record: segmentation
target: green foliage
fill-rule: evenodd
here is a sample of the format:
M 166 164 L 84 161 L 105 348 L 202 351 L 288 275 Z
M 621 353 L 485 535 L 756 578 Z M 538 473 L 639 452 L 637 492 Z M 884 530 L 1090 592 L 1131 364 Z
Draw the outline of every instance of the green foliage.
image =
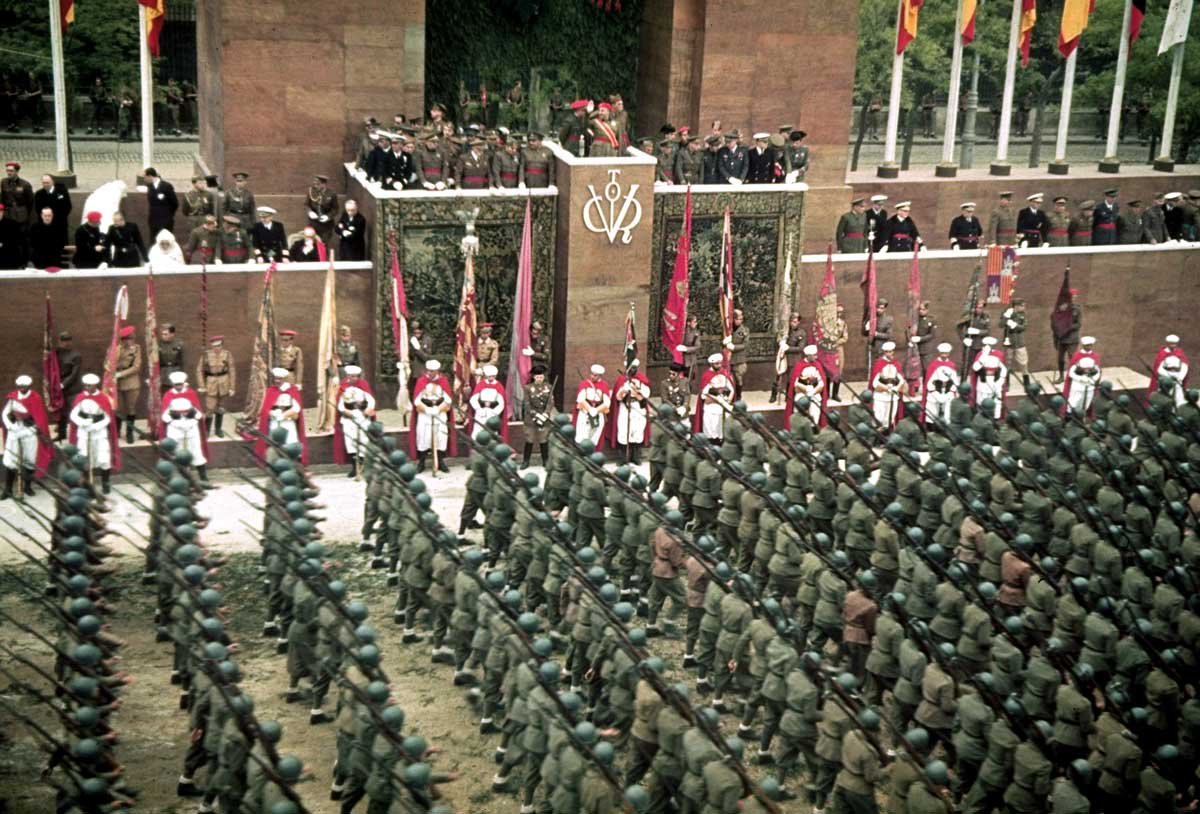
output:
M 558 89 L 567 100 L 579 95 L 595 98 L 611 93 L 621 93 L 629 105 L 635 93 L 642 0 L 624 0 L 621 11 L 603 11 L 587 0 L 428 0 L 426 7 L 426 107 L 436 101 L 446 104 L 454 116 L 462 80 L 472 95 L 476 95 L 481 81 L 488 88 L 489 102 L 498 101 L 517 80 L 522 81 L 528 95 L 531 69 L 538 68 L 543 76 L 542 103 L 552 89 Z

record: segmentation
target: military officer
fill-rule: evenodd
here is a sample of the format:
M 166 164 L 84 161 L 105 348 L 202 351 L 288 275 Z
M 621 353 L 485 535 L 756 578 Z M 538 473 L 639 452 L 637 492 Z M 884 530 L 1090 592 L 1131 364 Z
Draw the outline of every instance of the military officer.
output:
M 170 323 L 164 323 L 160 330 L 159 345 L 159 363 L 163 389 L 167 388 L 170 374 L 185 369 L 185 350 L 182 340 L 178 338 L 175 324 Z
M 929 365 L 935 353 L 935 347 L 937 343 L 937 325 L 930 314 L 930 302 L 926 300 L 919 303 L 918 308 L 918 320 L 915 329 L 910 337 L 910 342 L 916 341 L 921 362 L 922 376 Z
M 288 329 L 279 331 L 279 346 L 276 361 L 277 367 L 287 371 L 286 381 L 298 389 L 302 389 L 304 380 L 303 373 L 303 356 L 301 348 L 294 343 L 297 331 Z
M 835 234 L 836 245 L 838 253 L 859 253 L 867 251 L 867 225 L 865 199 L 857 198 L 851 201 L 851 209 L 840 217 Z
M 338 337 L 335 343 L 334 360 L 338 368 L 338 376 L 344 378 L 346 375 L 345 368 L 352 365 L 362 369 L 364 365 L 360 348 L 353 338 L 350 326 L 342 324 L 339 328 Z
M 774 171 L 777 164 L 775 148 L 769 145 L 770 134 L 765 132 L 754 133 L 754 145 L 747 150 L 747 169 L 746 182 L 756 184 L 771 183 L 775 181 Z
M 974 250 L 978 248 L 980 239 L 983 231 L 981 222 L 975 215 L 976 205 L 974 201 L 961 203 L 960 210 L 961 214 L 957 216 L 952 220 L 949 232 L 949 240 L 951 249 L 962 250 Z
M 802 143 L 808 134 L 803 130 L 796 129 L 790 131 L 788 135 L 789 145 L 783 149 L 783 163 L 784 179 L 786 183 L 804 182 L 810 165 L 809 148 Z
M 307 194 L 307 222 L 316 232 L 323 242 L 329 243 L 333 233 L 334 223 L 338 213 L 337 196 L 334 192 L 328 189 L 328 177 L 321 174 L 315 174 Z
M 675 142 L 669 139 L 663 139 L 657 144 L 655 184 L 675 184 Z
M 256 209 L 260 220 L 250 230 L 251 241 L 254 249 L 254 259 L 268 263 L 275 262 L 288 262 L 289 258 L 286 231 L 282 223 L 278 223 L 273 220 L 276 210 L 268 206 L 260 206 Z
M 887 211 L 882 204 L 888 200 L 888 196 L 880 194 L 870 196 L 870 206 L 865 213 L 866 219 L 866 234 L 874 251 L 878 252 L 886 242 L 885 227 L 889 217 Z
M 552 388 L 546 378 L 546 368 L 540 364 L 536 364 L 531 367 L 530 379 L 524 390 L 525 401 L 523 414 L 525 427 L 525 440 L 521 468 L 529 468 L 534 444 L 538 447 L 543 467 L 547 467 L 549 462 L 549 437 L 552 429 L 555 410 Z
M 586 99 L 577 99 L 571 103 L 570 107 L 572 114 L 559 129 L 559 143 L 570 153 L 582 158 L 588 154 L 589 140 L 589 129 L 587 125 L 587 118 L 592 102 Z
M 34 192 L 30 183 L 19 175 L 21 164 L 17 161 L 9 161 L 5 163 L 6 175 L 0 182 L 0 205 L 4 206 L 5 218 L 18 224 L 23 232 L 27 233 L 34 220 Z
M 703 144 L 697 136 L 688 135 L 681 139 L 681 147 L 677 150 L 673 175 L 676 183 L 686 185 L 703 183 L 704 165 L 704 154 L 702 148 Z
M 1066 360 L 1073 355 L 1079 342 L 1082 316 L 1082 307 L 1076 300 L 1078 293 L 1078 289 L 1069 289 L 1070 301 L 1059 308 L 1069 310 L 1070 314 L 1069 324 L 1065 320 L 1061 326 L 1053 319 L 1051 321 L 1052 337 L 1057 359 L 1057 375 L 1053 383 L 1062 383 Z
M 1118 244 L 1117 220 L 1120 208 L 1117 202 L 1118 188 L 1110 188 L 1105 190 L 1103 200 L 1096 205 L 1092 213 L 1092 245 L 1114 245 Z
M 476 371 L 481 370 L 483 366 L 488 365 L 499 367 L 500 355 L 499 343 L 492 336 L 493 324 L 484 322 L 478 326 Z
M 518 188 L 520 170 L 517 152 L 518 145 L 515 137 L 511 135 L 501 142 L 503 148 L 494 152 L 491 159 L 491 183 L 493 188 Z
M 231 263 L 245 263 L 249 261 L 252 248 L 251 242 L 239 216 L 235 214 L 224 214 L 223 219 L 223 230 L 220 236 L 220 251 L 216 260 L 216 264 Z
M 749 165 L 747 148 L 740 143 L 741 134 L 737 129 L 725 134 L 725 146 L 721 148 L 718 154 L 718 172 L 723 183 L 739 185 L 746 181 Z
M 1165 226 L 1165 194 L 1160 192 L 1154 195 L 1153 204 L 1146 208 L 1143 214 L 1143 221 L 1147 242 L 1152 244 L 1165 243 L 1168 238 Z
M 1025 333 L 1027 320 L 1025 299 L 1018 297 L 1014 297 L 1011 302 L 1011 307 L 1004 312 L 1003 317 L 1005 321 L 1004 344 L 1011 352 L 1009 356 L 1009 373 L 1015 375 L 1019 374 L 1025 387 L 1029 385 L 1028 353 L 1025 341 Z
M 896 205 L 896 211 L 887 221 L 884 227 L 885 237 L 884 250 L 893 252 L 902 251 L 914 251 L 921 240 L 917 226 L 910 216 L 911 201 L 902 201 Z
M 519 188 L 545 188 L 555 184 L 555 159 L 550 149 L 543 144 L 543 134 L 535 131 L 529 133 L 528 144 L 520 150 Z
M 720 134 L 712 134 L 705 138 L 702 156 L 702 175 L 704 184 L 715 184 L 724 183 L 719 170 L 719 155 L 722 144 L 722 140 Z
M 1046 244 L 1053 247 L 1068 246 L 1070 242 L 1071 215 L 1067 209 L 1068 197 L 1060 195 L 1053 198 L 1054 208 L 1047 216 Z
M 204 176 L 197 175 L 192 177 L 192 187 L 184 194 L 181 207 L 189 234 L 206 223 L 207 216 L 211 215 L 215 216 L 216 210 L 216 202 L 215 195 L 207 187 Z
M 999 193 L 996 209 L 992 210 L 986 236 L 988 242 L 1003 246 L 1014 245 L 1017 241 L 1017 230 L 1016 215 L 1012 209 L 1012 191 L 1003 191 Z
M 677 413 L 681 415 L 686 414 L 690 399 L 686 366 L 680 363 L 672 362 L 669 368 L 668 375 L 663 381 L 660 387 L 660 397 L 663 403 L 669 404 L 676 409 Z
M 222 426 L 227 404 L 235 395 L 236 375 L 236 367 L 231 353 L 224 345 L 224 336 L 218 334 L 209 338 L 209 345 L 201 356 L 196 369 L 197 392 L 204 395 L 206 430 L 215 432 L 218 437 L 225 437 Z
M 620 134 L 611 124 L 612 106 L 609 102 L 605 101 L 600 103 L 590 117 L 589 132 L 591 139 L 588 155 L 595 157 L 613 157 L 619 155 L 622 148 Z
M 1147 228 L 1145 224 L 1145 214 L 1141 200 L 1131 200 L 1126 203 L 1127 209 L 1119 214 L 1117 221 L 1119 243 L 1124 245 L 1146 243 L 1153 242 L 1148 239 Z
M 214 214 L 208 214 L 203 217 L 203 224 L 191 230 L 188 241 L 184 249 L 185 256 L 190 264 L 199 265 L 205 265 L 213 263 L 217 256 L 217 251 L 221 241 L 221 235 L 218 228 L 217 219 Z
M 731 335 L 725 338 L 724 343 L 730 352 L 729 361 L 732 371 L 735 389 L 734 400 L 741 397 L 746 373 L 748 369 L 748 346 L 750 335 L 749 329 L 745 324 L 744 313 L 739 309 L 735 309 L 733 313 L 733 330 Z
M 1093 211 L 1096 205 L 1094 200 L 1089 199 L 1082 201 L 1079 205 L 1077 214 L 1071 219 L 1069 237 L 1069 245 L 1074 246 L 1087 246 L 1092 245 L 1093 231 Z
M 474 138 L 469 141 L 470 149 L 459 158 L 455 166 L 454 175 L 454 184 L 461 189 L 487 189 L 489 184 L 489 160 L 484 148 L 485 144 L 484 139 Z
M 1027 196 L 1028 205 L 1018 212 L 1016 226 L 1018 239 L 1022 247 L 1036 248 L 1044 243 L 1048 234 L 1049 225 L 1046 213 L 1040 209 L 1044 199 L 1043 193 L 1035 193 Z
M 894 342 L 894 319 L 891 314 L 887 313 L 889 302 L 885 297 L 877 300 L 876 311 L 876 331 L 870 338 L 872 345 L 872 355 L 874 359 L 880 356 L 882 347 L 885 343 Z M 865 323 L 863 329 L 863 335 L 866 336 L 869 329 L 869 323 Z
M 445 154 L 439 147 L 438 134 L 435 130 L 427 128 L 421 131 L 418 136 L 420 143 L 412 152 L 413 169 L 418 184 L 427 190 L 444 190 L 450 178 L 449 168 Z
M 117 415 L 125 419 L 126 443 L 130 444 L 134 443 L 134 425 L 141 388 L 142 353 L 141 346 L 137 344 L 134 326 L 129 325 L 121 328 L 115 377 L 117 385 L 118 404 Z
M 248 174 L 244 172 L 235 172 L 233 176 L 234 186 L 224 191 L 222 203 L 222 212 L 225 217 L 232 216 L 236 217 L 241 229 L 247 231 L 254 225 L 256 208 L 254 194 L 247 187 Z

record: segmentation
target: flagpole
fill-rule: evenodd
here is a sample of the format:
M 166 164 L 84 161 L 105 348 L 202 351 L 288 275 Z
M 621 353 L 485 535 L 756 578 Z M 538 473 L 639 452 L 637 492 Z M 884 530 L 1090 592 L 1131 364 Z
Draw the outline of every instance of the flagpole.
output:
M 1078 41 L 1066 60 L 1060 109 L 1060 117 L 1057 134 L 1055 160 L 1048 165 L 1049 174 L 1066 175 L 1069 171 L 1069 163 L 1066 159 L 1067 140 L 1069 125 L 1078 50 L 1081 45 Z
M 1163 126 L 1160 157 L 1156 158 L 1153 165 L 1156 171 L 1173 172 L 1174 166 L 1174 161 L 1171 155 L 1173 136 L 1175 125 L 1184 58 L 1184 51 L 1186 42 L 1181 42 L 1172 47 L 1174 52 Z
M 1098 167 L 1099 171 L 1107 173 L 1119 173 L 1120 163 L 1118 155 L 1120 125 L 1129 51 L 1129 40 L 1131 24 L 1132 0 L 1125 0 L 1121 32 L 1116 67 L 1108 127 L 1105 158 L 1101 160 Z
M 954 151 L 961 84 L 963 53 L 963 39 L 962 35 L 963 17 L 963 0 L 958 0 L 956 11 L 950 82 L 947 102 L 942 157 L 942 162 L 935 167 L 935 176 L 940 177 L 955 177 L 957 173 L 957 166 L 954 161 Z
M 140 79 L 142 148 L 142 169 L 153 167 L 153 135 L 154 131 L 153 114 L 153 81 L 151 57 L 148 44 L 149 24 L 147 7 L 138 3 L 139 21 Z
M 899 167 L 895 161 L 902 89 L 904 52 L 894 54 L 886 131 L 883 163 L 877 169 L 877 176 L 883 178 L 897 178 L 899 174 Z M 897 7 L 896 22 L 898 35 L 904 0 L 899 0 Z
M 1007 53 L 1001 115 L 999 125 L 996 157 L 990 167 L 990 175 L 1005 176 L 1010 175 L 1012 167 L 1008 162 L 1008 152 L 1011 129 L 1011 122 L 1015 83 L 1015 77 L 1023 4 L 1022 0 L 1013 0 L 1013 6 L 1010 25 L 1010 36 Z
M 61 0 L 49 0 L 51 50 L 55 117 L 56 170 L 54 176 L 56 181 L 63 182 L 69 187 L 74 187 L 74 175 L 71 171 L 68 143 L 68 121 L 63 60 L 63 38 Z

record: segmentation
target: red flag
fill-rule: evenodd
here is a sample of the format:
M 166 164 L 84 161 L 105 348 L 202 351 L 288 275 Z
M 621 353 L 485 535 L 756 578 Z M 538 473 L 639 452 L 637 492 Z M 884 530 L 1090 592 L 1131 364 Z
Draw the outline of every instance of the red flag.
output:
M 902 54 L 910 42 L 916 38 L 917 34 L 919 15 L 924 0 L 901 0 L 898 23 L 897 22 L 896 54 Z
M 152 268 L 147 265 L 145 330 L 146 334 L 146 353 L 148 376 L 148 422 L 151 433 L 156 436 L 160 433 L 158 425 L 161 417 L 161 371 L 159 353 L 154 280 Z
M 521 418 L 524 404 L 524 384 L 529 378 L 532 365 L 532 357 L 523 353 L 531 344 L 529 332 L 532 321 L 532 283 L 533 271 L 532 248 L 532 213 L 531 198 L 527 198 L 520 250 L 512 320 L 510 352 L 506 381 L 506 412 L 509 417 Z
M 962 26 L 960 32 L 963 46 L 969 44 L 975 39 L 975 27 L 977 11 L 977 0 L 961 0 L 962 4 Z
M 1064 335 L 1070 332 L 1073 320 L 1072 316 L 1071 301 L 1072 291 L 1069 278 L 1070 270 L 1069 265 L 1064 272 L 1063 280 L 1055 304 L 1054 310 L 1051 316 L 1052 327 L 1056 335 Z
M 1147 9 L 1147 0 L 1132 0 L 1131 5 L 1131 13 L 1129 35 L 1129 45 L 1132 46 L 1138 39 Z
M 683 363 L 682 354 L 675 349 L 682 344 L 686 322 L 689 297 L 689 269 L 692 220 L 692 202 L 690 184 L 687 190 L 683 226 L 677 242 L 675 263 L 671 282 L 667 292 L 662 312 L 662 327 L 661 338 L 664 345 L 676 363 Z
M 75 0 L 59 0 L 59 7 L 62 32 L 65 33 L 70 23 L 74 22 L 75 18 Z
M 55 334 L 53 321 L 51 301 L 47 292 L 45 298 L 44 338 L 43 343 L 43 400 L 48 413 L 55 416 L 66 407 L 61 380 L 61 374 L 55 347 Z
M 477 317 L 476 308 L 477 300 L 474 275 L 474 253 L 469 251 L 466 255 L 464 275 L 456 333 L 456 347 L 453 368 L 453 390 L 455 409 L 463 416 L 469 415 L 469 400 L 473 391 L 473 375 L 477 365 Z
M 147 45 L 152 56 L 156 57 L 160 56 L 160 37 L 165 17 L 165 0 L 138 0 L 139 4 L 145 7 L 146 11 L 147 33 Z
M 908 316 L 908 337 L 917 335 L 922 284 L 919 263 L 920 243 L 914 247 L 913 257 L 911 261 L 907 292 Z M 909 384 L 910 392 L 914 396 L 920 393 L 923 380 L 923 373 L 918 345 L 910 343 L 906 349 L 904 375 Z
M 863 293 L 863 313 L 862 322 L 864 335 L 868 337 L 868 342 L 873 341 L 877 327 L 877 318 L 876 309 L 878 300 L 876 267 L 873 250 L 869 248 L 867 264 L 860 282 L 860 287 Z
M 1029 62 L 1032 33 L 1037 17 L 1036 0 L 1022 0 L 1022 8 L 1020 22 L 1020 35 L 1019 46 L 1022 56 L 1021 61 L 1022 67 L 1027 67 Z
M 827 261 L 822 284 L 817 300 L 815 315 L 812 331 L 812 338 L 818 349 L 818 358 L 828 374 L 834 378 L 840 378 L 840 368 L 837 341 L 839 333 L 837 310 L 838 306 L 836 282 L 833 268 L 832 253 L 833 247 L 830 243 L 827 249 Z
M 733 257 L 731 227 L 731 209 L 727 207 L 724 213 L 724 221 L 722 239 L 722 251 L 721 260 L 722 264 L 720 297 L 719 306 L 724 341 L 728 342 L 732 338 L 733 328 L 734 294 L 733 283 Z M 729 366 L 731 352 L 727 345 L 723 344 L 724 365 Z
M 114 305 L 114 318 L 110 344 L 105 356 L 102 379 L 101 391 L 113 406 L 118 404 L 116 380 L 115 375 L 119 353 L 120 333 L 123 321 L 128 315 L 129 298 L 127 286 L 122 286 L 117 294 Z

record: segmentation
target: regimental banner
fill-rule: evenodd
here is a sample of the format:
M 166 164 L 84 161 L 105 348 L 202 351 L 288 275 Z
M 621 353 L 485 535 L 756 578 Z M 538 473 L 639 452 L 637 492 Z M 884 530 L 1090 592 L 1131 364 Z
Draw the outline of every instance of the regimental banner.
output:
M 987 303 L 1009 306 L 1019 273 L 1019 262 L 1016 250 L 1011 246 L 1000 246 L 994 245 L 989 247 L 986 264 L 986 279 Z

